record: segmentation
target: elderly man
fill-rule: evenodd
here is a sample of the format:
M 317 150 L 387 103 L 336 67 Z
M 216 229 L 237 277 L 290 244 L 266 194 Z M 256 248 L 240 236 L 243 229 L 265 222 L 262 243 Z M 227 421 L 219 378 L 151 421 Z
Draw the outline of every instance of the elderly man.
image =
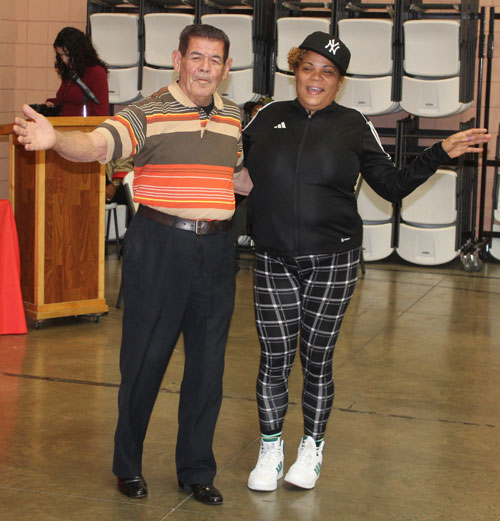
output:
M 211 26 L 195 24 L 185 28 L 180 37 L 179 49 L 173 52 L 173 62 L 180 79 L 151 96 L 129 106 L 91 132 L 56 132 L 47 120 L 25 105 L 23 111 L 32 121 L 16 118 L 15 130 L 26 150 L 53 149 L 70 161 L 107 161 L 133 156 L 135 173 L 134 196 L 140 207 L 127 232 L 123 260 L 123 283 L 124 309 L 120 363 L 119 417 L 116 431 L 113 471 L 118 478 L 118 490 L 132 499 L 147 496 L 147 485 L 142 473 L 143 444 L 152 409 L 169 360 L 181 332 L 184 338 L 185 368 L 180 393 L 176 463 L 179 486 L 200 502 L 211 505 L 222 504 L 222 494 L 212 485 L 217 469 L 212 447 L 215 426 L 221 404 L 224 355 L 234 302 L 234 248 L 229 222 L 234 212 L 234 178 L 242 169 L 240 110 L 235 104 L 220 97 L 215 89 L 227 75 L 231 65 L 227 34 Z

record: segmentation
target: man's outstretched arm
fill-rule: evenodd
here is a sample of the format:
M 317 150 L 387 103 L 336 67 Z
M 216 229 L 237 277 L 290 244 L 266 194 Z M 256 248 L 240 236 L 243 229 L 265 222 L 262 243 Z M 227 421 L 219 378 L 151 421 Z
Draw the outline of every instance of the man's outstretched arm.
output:
M 30 119 L 15 118 L 14 131 L 18 136 L 18 140 L 24 147 L 27 151 L 45 150 L 52 149 L 64 158 L 76 162 L 104 161 L 106 159 L 107 145 L 105 138 L 99 133 L 94 131 L 87 133 L 78 131 L 68 132 L 62 132 L 56 131 L 50 122 L 43 116 L 27 105 L 23 105 L 23 112 Z

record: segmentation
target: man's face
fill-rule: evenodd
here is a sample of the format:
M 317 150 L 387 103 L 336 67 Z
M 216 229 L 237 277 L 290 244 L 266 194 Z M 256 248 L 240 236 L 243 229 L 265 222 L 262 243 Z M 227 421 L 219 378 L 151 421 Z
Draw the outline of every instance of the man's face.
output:
M 206 106 L 210 104 L 212 100 L 212 96 L 221 81 L 226 78 L 232 63 L 232 59 L 228 59 L 224 65 L 223 61 L 224 51 L 224 45 L 222 41 L 196 37 L 191 37 L 188 48 L 184 57 L 177 49 L 173 53 L 173 60 L 175 71 L 179 73 L 179 85 L 182 89 L 194 103 L 199 106 Z

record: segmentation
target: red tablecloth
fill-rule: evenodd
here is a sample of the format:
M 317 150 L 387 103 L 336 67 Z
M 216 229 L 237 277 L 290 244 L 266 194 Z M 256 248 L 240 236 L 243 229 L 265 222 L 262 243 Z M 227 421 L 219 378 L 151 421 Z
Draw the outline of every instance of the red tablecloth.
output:
M 23 334 L 27 333 L 27 329 L 20 286 L 20 261 L 18 239 L 16 227 L 12 208 L 9 201 L 0 199 L 0 334 Z

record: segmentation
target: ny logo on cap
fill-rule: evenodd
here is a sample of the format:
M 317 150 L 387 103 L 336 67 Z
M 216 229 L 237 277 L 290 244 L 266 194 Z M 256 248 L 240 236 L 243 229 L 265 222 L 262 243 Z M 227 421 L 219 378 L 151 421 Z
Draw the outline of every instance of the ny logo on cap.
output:
M 331 39 L 325 47 L 328 51 L 335 55 L 337 51 L 340 47 L 340 43 L 335 41 L 335 39 Z

